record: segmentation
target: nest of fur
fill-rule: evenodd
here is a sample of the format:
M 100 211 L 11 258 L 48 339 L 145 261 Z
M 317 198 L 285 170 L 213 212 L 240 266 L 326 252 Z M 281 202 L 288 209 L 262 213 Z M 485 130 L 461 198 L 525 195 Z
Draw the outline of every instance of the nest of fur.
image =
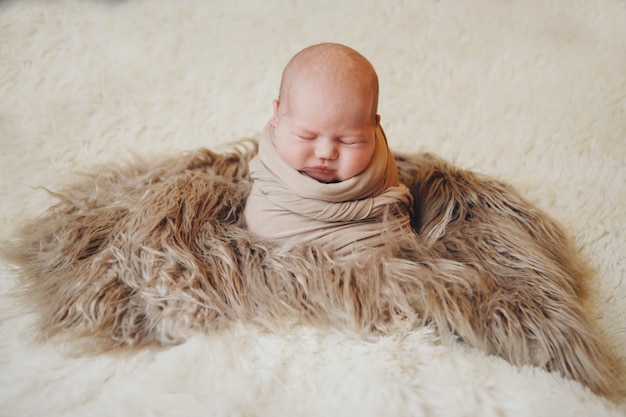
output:
M 549 217 L 525 201 L 510 186 L 454 167 L 431 154 L 396 155 L 401 180 L 414 194 L 413 233 L 371 253 L 339 257 L 326 249 L 313 246 L 277 247 L 257 240 L 244 229 L 242 213 L 250 186 L 247 163 L 257 151 L 254 143 L 220 154 L 204 149 L 158 161 L 137 161 L 115 168 L 101 169 L 57 194 L 58 203 L 21 230 L 15 240 L 4 247 L 3 255 L 20 268 L 22 298 L 37 312 L 43 338 L 61 335 L 97 340 L 98 349 L 153 344 L 179 344 L 195 332 L 215 332 L 234 322 L 248 322 L 270 327 L 293 320 L 324 325 L 340 326 L 365 332 L 392 332 L 400 326 L 434 325 L 442 337 L 452 336 L 486 352 L 500 356 L 514 364 L 539 366 L 585 384 L 598 394 L 613 396 L 618 385 L 611 360 L 581 305 L 587 271 L 562 231 Z

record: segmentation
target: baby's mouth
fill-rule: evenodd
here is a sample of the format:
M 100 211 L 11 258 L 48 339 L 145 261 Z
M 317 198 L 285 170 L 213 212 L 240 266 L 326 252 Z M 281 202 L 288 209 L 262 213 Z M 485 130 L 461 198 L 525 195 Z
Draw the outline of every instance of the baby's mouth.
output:
M 319 166 L 315 167 L 308 168 L 302 171 L 306 175 L 320 182 L 328 183 L 339 182 L 335 174 L 335 170 L 331 168 L 324 166 Z

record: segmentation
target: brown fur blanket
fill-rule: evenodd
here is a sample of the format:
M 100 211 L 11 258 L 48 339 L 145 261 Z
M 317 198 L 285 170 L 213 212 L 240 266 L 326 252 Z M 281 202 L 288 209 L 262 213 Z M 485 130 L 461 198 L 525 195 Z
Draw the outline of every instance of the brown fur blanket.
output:
M 586 270 L 558 225 L 504 184 L 454 167 L 431 154 L 396 155 L 400 177 L 415 197 L 413 224 L 416 233 L 368 256 L 339 257 L 326 249 L 307 246 L 280 249 L 256 240 L 242 227 L 242 211 L 250 186 L 247 163 L 256 152 L 256 146 L 243 144 L 222 155 L 205 149 L 157 161 L 136 161 L 121 167 L 99 169 L 73 186 L 57 194 L 59 202 L 21 230 L 16 239 L 4 247 L 4 256 L 21 268 L 23 297 L 39 315 L 42 335 L 82 337 L 100 348 L 181 343 L 194 332 L 214 332 L 238 320 L 273 327 L 286 322 L 299 321 L 340 326 L 368 333 L 393 331 L 403 326 L 434 325 L 445 340 L 449 335 L 515 364 L 540 366 L 584 383 L 597 393 L 612 396 L 617 388 L 612 362 L 582 307 Z

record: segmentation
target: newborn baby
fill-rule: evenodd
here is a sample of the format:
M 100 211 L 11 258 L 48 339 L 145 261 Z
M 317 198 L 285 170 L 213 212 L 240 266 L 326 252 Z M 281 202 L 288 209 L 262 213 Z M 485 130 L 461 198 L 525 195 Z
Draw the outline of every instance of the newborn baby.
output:
M 261 135 L 258 154 L 249 164 L 253 185 L 244 212 L 247 228 L 260 238 L 283 244 L 311 243 L 331 246 L 336 252 L 345 253 L 383 245 L 396 234 L 410 231 L 410 210 L 412 198 L 407 188 L 399 182 L 394 157 L 390 151 L 377 113 L 378 93 L 378 77 L 370 62 L 357 52 L 343 45 L 326 43 L 308 47 L 294 56 L 283 71 L 278 100 L 273 101 L 273 116 Z

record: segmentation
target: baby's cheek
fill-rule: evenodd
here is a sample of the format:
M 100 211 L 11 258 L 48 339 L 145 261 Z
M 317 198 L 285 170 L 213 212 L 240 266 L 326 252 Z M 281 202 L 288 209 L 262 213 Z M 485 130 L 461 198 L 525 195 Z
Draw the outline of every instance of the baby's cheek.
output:
M 361 151 L 354 154 L 351 159 L 352 159 L 349 169 L 349 177 L 354 176 L 359 174 L 365 170 L 369 165 L 372 159 L 372 154 L 368 152 Z
M 374 150 L 372 149 L 362 153 L 361 157 L 362 159 L 363 169 L 365 169 L 371 162 L 373 158 L 374 154 Z
M 289 144 L 289 145 L 278 147 L 277 150 L 280 157 L 291 167 L 297 170 L 300 170 L 304 168 L 306 159 L 305 152 L 301 147 L 293 144 Z

